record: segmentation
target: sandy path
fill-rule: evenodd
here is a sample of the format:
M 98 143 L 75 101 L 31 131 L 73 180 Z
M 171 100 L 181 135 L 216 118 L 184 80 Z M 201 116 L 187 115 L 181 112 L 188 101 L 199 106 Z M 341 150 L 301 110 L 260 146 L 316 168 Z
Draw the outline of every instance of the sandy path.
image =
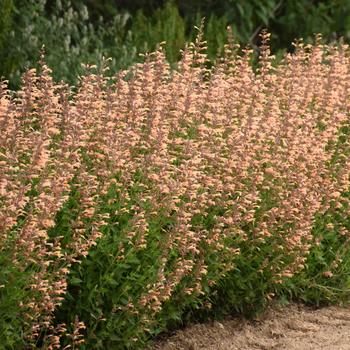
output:
M 269 310 L 259 320 L 249 321 L 242 319 L 232 319 L 219 322 L 213 322 L 205 324 L 198 324 L 177 332 L 176 334 L 155 344 L 151 349 L 156 350 L 197 350 L 201 349 L 212 350 L 268 350 L 272 349 L 285 350 L 350 350 L 350 308 L 329 307 L 316 310 L 298 305 L 291 305 L 283 308 L 274 308 Z

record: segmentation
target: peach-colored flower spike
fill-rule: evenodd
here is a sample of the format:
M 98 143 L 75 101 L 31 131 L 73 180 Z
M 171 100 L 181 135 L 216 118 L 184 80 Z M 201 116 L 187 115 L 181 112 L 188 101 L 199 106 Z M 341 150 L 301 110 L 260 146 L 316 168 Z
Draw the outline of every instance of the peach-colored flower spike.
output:
M 290 256 L 290 263 L 280 260 L 261 266 L 272 270 L 276 283 L 282 283 L 303 268 L 313 240 L 311 232 L 315 215 L 348 204 L 341 194 L 349 188 L 350 161 L 348 143 L 338 143 L 340 127 L 349 124 L 350 100 L 350 54 L 348 45 L 340 44 L 337 48 L 321 44 L 319 38 L 314 46 L 295 42 L 296 52 L 285 56 L 281 64 L 275 68 L 269 46 L 269 33 L 263 33 L 258 68 L 254 71 L 250 63 L 252 51 L 246 48 L 238 55 L 239 48 L 231 43 L 225 47 L 225 56 L 210 69 L 206 67 L 205 44 L 199 36 L 196 42 L 185 48 L 177 70 L 171 71 L 161 48 L 145 57 L 145 62 L 120 73 L 110 80 L 88 67 L 76 93 L 71 93 L 67 86 L 53 83 L 49 69 L 42 60 L 40 73 L 30 69 L 24 74 L 22 88 L 16 95 L 9 91 L 5 82 L 0 84 L 0 249 L 8 251 L 16 267 L 23 270 L 30 266 L 35 266 L 28 282 L 32 292 L 21 306 L 22 314 L 30 326 L 25 331 L 28 338 L 34 340 L 45 329 L 48 349 L 60 349 L 60 337 L 66 333 L 66 325 L 54 325 L 54 313 L 66 294 L 67 275 L 72 264 L 81 261 L 97 243 L 108 216 L 99 213 L 98 205 L 113 183 L 123 211 L 133 216 L 124 232 L 128 247 L 137 250 L 147 249 L 149 238 L 149 222 L 159 214 L 171 218 L 174 224 L 161 232 L 157 279 L 148 285 L 138 300 L 130 300 L 124 311 L 149 315 L 156 314 L 185 277 L 189 277 L 183 294 L 200 294 L 204 283 L 214 284 L 232 268 L 240 251 L 234 242 L 229 246 L 224 242 L 250 240 L 248 244 L 257 245 L 270 242 L 273 256 Z M 61 237 L 49 238 L 48 230 L 55 225 L 55 216 L 68 199 L 72 186 L 78 191 L 80 200 L 70 242 L 63 247 Z M 214 278 L 208 279 L 207 249 L 215 252 L 221 265 Z M 194 223 L 194 217 L 206 217 L 213 208 L 220 208 L 222 214 L 215 217 L 210 228 Z M 68 337 L 77 345 L 83 341 L 80 332 L 86 327 L 77 318 Z M 135 184 L 135 174 L 143 175 L 138 184 L 142 190 L 136 199 L 137 203 L 129 210 L 130 190 Z M 121 246 L 115 264 L 122 260 L 127 247 Z M 247 226 L 251 227 L 249 233 L 242 229 Z M 327 271 L 327 277 L 332 278 L 332 271 Z

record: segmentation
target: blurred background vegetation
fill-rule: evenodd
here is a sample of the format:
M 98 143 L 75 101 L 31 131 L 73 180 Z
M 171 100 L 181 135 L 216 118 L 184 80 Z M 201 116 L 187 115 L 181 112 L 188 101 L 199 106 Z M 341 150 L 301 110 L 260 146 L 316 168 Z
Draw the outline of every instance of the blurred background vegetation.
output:
M 256 49 L 258 45 L 259 33 L 265 27 L 272 33 L 272 49 L 278 57 L 292 48 L 291 43 L 296 38 L 312 39 L 315 33 L 322 33 L 325 40 L 330 41 L 343 37 L 345 41 L 350 41 L 350 0 L 174 0 L 170 1 L 158 0 L 86 0 L 0 0 L 0 76 L 10 80 L 10 88 L 17 89 L 20 83 L 20 75 L 26 68 L 35 66 L 44 44 L 47 62 L 52 69 L 55 79 L 75 83 L 77 75 L 82 72 L 81 63 L 98 63 L 103 56 L 112 58 L 112 73 L 127 67 L 140 60 L 139 54 L 155 49 L 158 42 L 166 41 L 166 53 L 170 63 L 175 63 L 179 57 L 179 50 L 184 47 L 185 42 L 193 39 L 196 34 L 195 26 L 199 25 L 201 18 L 205 17 L 205 38 L 209 45 L 208 53 L 212 61 L 221 51 L 227 36 L 226 27 L 230 25 L 237 41 L 244 45 L 249 44 Z

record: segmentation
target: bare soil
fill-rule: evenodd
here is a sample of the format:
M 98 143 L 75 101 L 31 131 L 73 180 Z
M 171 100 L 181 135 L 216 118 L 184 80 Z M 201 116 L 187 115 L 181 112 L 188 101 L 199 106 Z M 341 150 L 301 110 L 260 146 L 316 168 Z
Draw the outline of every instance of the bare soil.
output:
M 316 310 L 302 305 L 290 305 L 285 307 L 272 307 L 262 316 L 254 320 L 248 320 L 241 318 L 233 318 L 220 322 L 216 321 L 203 324 L 195 324 L 168 337 L 158 341 L 152 346 L 152 350 L 248 350 L 268 350 L 272 349 L 285 350 L 350 350 L 350 308 L 332 307 L 321 308 Z

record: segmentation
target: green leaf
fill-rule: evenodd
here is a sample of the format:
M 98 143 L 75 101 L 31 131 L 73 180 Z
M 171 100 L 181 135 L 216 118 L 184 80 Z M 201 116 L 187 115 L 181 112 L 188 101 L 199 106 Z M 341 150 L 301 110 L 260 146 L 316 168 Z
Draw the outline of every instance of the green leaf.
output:
M 83 281 L 80 279 L 76 277 L 72 277 L 69 281 L 71 285 L 80 285 Z

